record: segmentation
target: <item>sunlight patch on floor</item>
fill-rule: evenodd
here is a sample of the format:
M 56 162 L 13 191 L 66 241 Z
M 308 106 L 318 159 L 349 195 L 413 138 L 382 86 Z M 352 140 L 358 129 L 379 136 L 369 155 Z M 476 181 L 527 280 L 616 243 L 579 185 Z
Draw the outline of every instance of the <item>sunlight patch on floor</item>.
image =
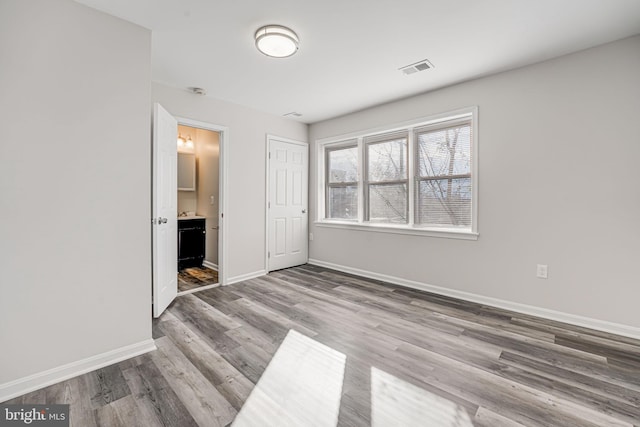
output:
M 256 426 L 277 426 L 282 427 L 293 426 L 297 427 L 302 426 L 335 427 L 338 419 L 346 359 L 345 355 L 299 333 L 294 330 L 290 330 L 272 359 L 233 423 L 233 427 Z
M 371 367 L 371 427 L 406 426 L 445 427 L 474 427 L 472 422 L 464 408 L 455 403 L 427 391 L 376 368 Z

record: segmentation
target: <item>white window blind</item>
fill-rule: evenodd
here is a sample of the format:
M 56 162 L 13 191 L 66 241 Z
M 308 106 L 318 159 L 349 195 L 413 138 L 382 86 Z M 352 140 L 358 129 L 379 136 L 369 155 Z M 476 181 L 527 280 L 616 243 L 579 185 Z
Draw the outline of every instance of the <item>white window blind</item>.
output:
M 366 220 L 373 222 L 407 223 L 408 219 L 408 160 L 407 131 L 399 133 L 392 133 L 364 138 L 366 162 L 365 198 L 366 214 Z
M 326 150 L 326 217 L 329 218 L 351 220 L 357 220 L 358 216 L 358 149 L 354 141 L 354 145 L 342 146 Z
M 471 145 L 472 137 L 470 120 L 451 126 L 427 129 L 416 129 L 415 134 L 417 154 L 416 216 L 415 220 L 416 224 L 440 227 L 467 228 L 471 227 L 472 221 L 472 182 L 471 169 L 472 163 L 471 152 Z

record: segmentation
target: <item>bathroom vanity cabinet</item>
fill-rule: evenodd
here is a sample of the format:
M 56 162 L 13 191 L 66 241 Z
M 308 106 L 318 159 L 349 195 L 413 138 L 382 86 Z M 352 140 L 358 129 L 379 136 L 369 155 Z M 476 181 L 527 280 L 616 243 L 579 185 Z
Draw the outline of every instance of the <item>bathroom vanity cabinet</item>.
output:
M 202 266 L 205 255 L 205 239 L 206 235 L 205 222 L 205 218 L 201 217 L 178 217 L 178 269 L 181 270 L 187 267 L 191 267 Z

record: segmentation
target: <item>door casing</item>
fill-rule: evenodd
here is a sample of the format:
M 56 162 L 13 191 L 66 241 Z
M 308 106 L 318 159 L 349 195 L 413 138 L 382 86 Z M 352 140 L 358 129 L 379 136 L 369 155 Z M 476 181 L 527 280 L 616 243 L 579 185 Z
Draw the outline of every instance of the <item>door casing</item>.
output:
M 187 118 L 174 116 L 167 112 L 176 120 L 177 124 L 214 131 L 219 134 L 219 209 L 218 213 L 219 219 L 219 227 L 218 250 L 219 283 L 223 286 L 227 284 L 227 228 L 224 214 L 228 201 L 228 181 L 227 176 L 228 166 L 228 157 L 227 150 L 229 138 L 229 131 L 227 127 L 199 121 Z M 159 199 L 157 195 L 160 190 L 152 169 L 152 185 L 151 189 L 152 195 L 152 233 L 153 239 L 151 256 L 153 277 L 152 289 L 157 285 L 156 270 L 158 266 L 154 266 L 153 261 L 157 250 L 156 246 L 159 242 L 157 237 L 158 225 L 154 223 L 158 216 L 154 202 Z M 157 309 L 156 295 L 154 288 L 153 299 L 153 316 L 158 317 L 162 312 Z M 155 123 L 158 107 L 164 110 L 160 104 L 155 104 L 154 109 L 154 139 L 157 131 Z M 169 220 L 177 224 L 177 207 Z M 176 268 L 176 296 L 177 294 L 177 250 L 175 254 Z M 177 199 L 177 181 L 172 191 Z M 153 157 L 155 148 L 152 152 L 152 163 L 156 162 Z M 175 148 L 177 157 L 177 145 Z M 177 238 L 177 226 L 176 228 L 176 240 Z

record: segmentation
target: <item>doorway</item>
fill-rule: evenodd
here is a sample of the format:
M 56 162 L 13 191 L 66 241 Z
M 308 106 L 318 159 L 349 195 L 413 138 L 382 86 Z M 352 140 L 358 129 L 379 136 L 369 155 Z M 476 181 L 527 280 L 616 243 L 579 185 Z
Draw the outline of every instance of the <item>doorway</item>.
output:
M 219 286 L 220 206 L 220 131 L 185 124 L 184 120 L 178 119 L 178 129 L 177 150 L 178 154 L 177 173 L 177 218 L 178 230 L 177 243 L 178 271 L 177 275 L 178 295 L 195 292 Z
M 152 217 L 152 284 L 153 318 L 159 317 L 178 294 L 177 274 L 178 270 L 178 208 L 177 197 L 179 180 L 182 188 L 197 188 L 197 170 L 195 164 L 195 145 L 191 135 L 191 143 L 187 144 L 188 138 L 178 140 L 178 125 L 188 126 L 196 129 L 212 131 L 218 135 L 218 162 L 217 235 L 217 250 L 218 284 L 210 284 L 183 291 L 189 293 L 227 283 L 226 270 L 227 233 L 224 212 L 227 202 L 227 167 L 226 150 L 228 139 L 228 128 L 190 119 L 175 117 L 159 104 L 155 102 L 153 114 L 152 161 L 152 201 L 151 205 Z M 186 146 L 193 145 L 192 168 L 178 178 L 178 157 L 176 141 Z M 207 223 L 205 218 L 189 218 L 189 220 L 199 219 L 200 234 L 206 233 Z M 195 211 L 181 211 L 187 216 L 195 216 L 198 209 L 197 203 Z M 206 257 L 206 242 L 203 242 L 204 252 Z M 209 228 L 216 226 L 214 222 Z

